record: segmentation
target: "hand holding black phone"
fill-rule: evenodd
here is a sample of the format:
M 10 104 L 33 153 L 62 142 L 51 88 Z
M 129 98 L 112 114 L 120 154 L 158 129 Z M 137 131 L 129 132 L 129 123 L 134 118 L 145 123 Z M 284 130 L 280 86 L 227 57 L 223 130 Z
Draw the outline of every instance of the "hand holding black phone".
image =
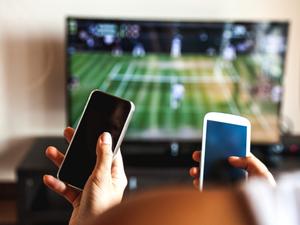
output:
M 109 132 L 112 137 L 112 149 L 115 156 L 117 153 L 126 131 L 134 110 L 134 104 L 130 101 L 107 94 L 98 90 L 95 90 L 91 92 L 88 100 L 72 139 L 68 148 L 63 162 L 59 169 L 57 176 L 59 179 L 78 189 L 83 189 L 84 186 L 88 178 L 92 172 L 96 162 L 96 146 L 98 138 L 103 132 Z

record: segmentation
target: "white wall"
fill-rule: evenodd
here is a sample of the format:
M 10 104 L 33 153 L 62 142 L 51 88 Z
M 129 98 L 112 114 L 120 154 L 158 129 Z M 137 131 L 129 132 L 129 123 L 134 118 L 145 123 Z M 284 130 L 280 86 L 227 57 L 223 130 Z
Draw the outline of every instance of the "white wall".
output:
M 295 133 L 300 134 L 300 27 L 300 0 L 180 0 L 151 0 L 146 1 L 138 0 L 25 0 L 0 0 L 0 152 L 10 138 L 15 137 L 35 135 L 60 135 L 65 124 L 64 70 L 64 20 L 67 15 L 140 18 L 187 19 L 211 20 L 232 19 L 245 20 L 260 19 L 265 20 L 272 19 L 289 20 L 291 24 L 286 73 L 284 84 L 286 89 L 284 100 L 283 113 L 295 123 Z

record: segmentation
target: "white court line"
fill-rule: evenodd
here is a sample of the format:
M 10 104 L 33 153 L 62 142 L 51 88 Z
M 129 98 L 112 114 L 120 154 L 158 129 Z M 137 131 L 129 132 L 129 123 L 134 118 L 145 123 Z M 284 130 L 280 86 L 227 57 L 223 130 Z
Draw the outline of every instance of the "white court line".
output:
M 120 70 L 122 66 L 122 63 L 116 63 L 105 80 L 100 86 L 99 89 L 105 92 L 107 91 L 112 80 L 114 80 L 117 75 L 118 75 Z
M 239 73 L 234 69 L 236 68 L 232 65 L 233 64 L 229 62 L 225 62 L 225 67 L 229 68 L 228 69 L 233 71 L 233 73 L 230 73 L 229 76 L 234 79 L 237 80 L 239 80 L 240 82 L 241 79 L 239 75 L 238 75 Z
M 146 71 L 146 73 L 141 74 L 137 74 L 137 73 L 131 75 L 131 79 L 130 80 L 131 82 L 135 82 L 137 80 L 142 83 L 140 86 L 138 94 L 137 102 L 141 101 L 146 97 L 147 93 L 145 90 L 146 90 L 147 86 L 149 86 L 150 83 L 145 81 L 151 80 L 151 76 L 155 76 L 154 74 L 148 73 L 149 70 L 152 69 L 152 65 L 155 64 L 155 60 L 154 62 L 152 58 L 151 60 L 148 60 L 147 63 L 148 66 L 145 67 Z M 139 63 L 137 63 L 135 62 L 136 65 L 134 66 L 139 67 Z M 121 78 L 117 77 L 115 79 L 117 80 Z
M 160 87 L 162 83 L 160 82 L 155 82 L 153 88 L 154 93 L 151 93 L 150 106 L 150 115 L 151 115 L 149 119 L 150 121 L 150 129 L 155 129 L 159 127 L 158 120 L 158 116 L 160 104 L 159 105 L 160 101 Z M 158 76 L 157 74 L 156 76 Z
M 165 112 L 169 113 L 170 111 L 170 107 L 166 104 L 168 106 L 164 106 L 160 104 L 159 110 L 162 112 L 167 113 Z M 187 107 L 187 111 L 199 111 L 199 106 L 185 106 L 186 109 Z M 144 104 L 140 105 L 139 103 L 139 108 L 136 109 L 136 111 L 142 111 L 141 108 L 142 107 L 147 107 L 149 106 Z M 186 112 L 185 112 L 183 113 L 190 114 Z
M 145 112 L 144 107 L 147 95 L 148 95 L 148 87 L 150 84 L 149 82 L 145 82 L 141 81 L 143 82 L 139 85 L 139 88 L 135 96 L 134 103 L 138 106 L 135 113 L 137 114 L 142 112 L 143 113 Z M 144 77 L 146 80 L 149 73 L 148 74 L 147 72 Z M 148 71 L 150 67 L 147 67 L 146 70 L 148 72 Z M 138 123 L 141 120 L 137 120 Z M 146 107 L 148 108 L 149 106 L 147 105 Z
M 225 78 L 221 70 L 221 69 L 223 66 L 222 61 L 218 59 L 215 65 L 214 72 L 214 74 L 220 81 L 225 79 Z M 225 82 L 219 82 L 220 90 L 222 90 L 222 91 L 224 95 L 227 99 L 231 99 L 232 97 L 231 93 L 230 92 L 226 86 L 221 84 Z M 234 114 L 241 115 L 241 114 L 237 106 L 234 101 L 229 101 L 227 102 L 231 110 Z
M 128 85 L 128 81 L 131 81 L 131 77 L 133 74 L 134 67 L 134 63 L 130 63 L 126 70 L 124 74 L 122 75 L 123 79 L 121 79 L 121 83 L 118 87 L 115 93 L 115 95 L 121 97 L 125 90 L 125 89 Z M 113 79 L 114 81 L 116 80 L 114 79 Z
M 199 87 L 199 91 L 195 85 L 193 85 L 192 90 L 193 94 L 192 94 L 194 101 L 199 104 L 197 104 L 196 105 L 197 111 L 200 111 L 203 115 L 205 112 L 203 108 L 203 105 L 207 105 L 209 108 L 209 110 L 213 108 L 211 103 L 209 100 L 208 102 L 205 96 L 204 97 L 204 92 Z M 191 76 L 196 76 L 196 71 L 192 70 L 190 71 L 189 72 L 193 75 Z M 200 104 L 199 103 L 202 103 L 202 105 L 198 105 Z M 210 98 L 208 95 L 207 98 Z M 194 111 L 196 111 L 195 109 Z
M 146 74 L 133 74 L 124 78 L 120 73 L 119 76 L 114 76 L 113 80 L 120 81 L 124 81 L 129 82 L 127 81 L 136 82 L 142 82 L 163 83 L 170 83 L 174 82 L 175 79 L 176 82 L 189 83 L 230 83 L 239 82 L 239 79 L 226 77 L 222 76 L 221 79 L 219 76 L 207 75 L 199 75 L 185 76 L 171 75 L 165 76 L 167 75 Z
M 140 86 L 139 90 L 137 94 L 136 103 L 139 104 L 141 103 L 139 102 L 144 102 L 144 100 L 147 94 L 147 90 L 146 92 L 147 86 L 151 83 L 140 81 L 143 83 Z M 144 78 L 147 79 L 147 76 L 149 76 L 147 73 Z

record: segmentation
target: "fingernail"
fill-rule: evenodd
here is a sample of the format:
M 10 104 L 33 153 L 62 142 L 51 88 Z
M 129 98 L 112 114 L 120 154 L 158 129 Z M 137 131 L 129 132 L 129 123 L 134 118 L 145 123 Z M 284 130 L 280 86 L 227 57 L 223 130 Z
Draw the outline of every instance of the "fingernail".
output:
M 231 156 L 227 159 L 230 160 L 236 160 L 240 158 L 240 157 L 235 156 Z
M 47 156 L 50 152 L 50 148 L 51 150 L 52 146 L 48 146 L 46 149 L 45 153 L 46 153 Z
M 43 179 L 44 183 L 48 178 L 48 180 L 52 180 L 52 176 L 47 174 L 46 174 L 44 176 L 43 174 Z
M 110 145 L 111 145 L 112 141 L 111 135 L 107 132 L 104 132 L 101 136 L 101 140 L 103 144 Z

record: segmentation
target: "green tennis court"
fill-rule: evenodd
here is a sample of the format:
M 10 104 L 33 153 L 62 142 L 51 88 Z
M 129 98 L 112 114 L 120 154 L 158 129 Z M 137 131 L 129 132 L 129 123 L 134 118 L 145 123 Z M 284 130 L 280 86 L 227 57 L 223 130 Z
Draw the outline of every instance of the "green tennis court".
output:
M 249 92 L 251 87 L 247 86 L 255 81 L 257 72 L 256 64 L 248 56 L 240 56 L 233 62 L 225 61 L 216 56 L 203 56 L 188 54 L 175 58 L 165 54 L 149 54 L 143 57 L 134 57 L 128 54 L 124 54 L 120 56 L 114 56 L 108 53 L 75 52 L 71 57 L 71 72 L 72 78 L 71 87 L 71 124 L 75 125 L 78 121 L 90 91 L 95 88 L 131 100 L 136 106 L 136 110 L 127 134 L 128 138 L 148 138 L 163 139 L 176 137 L 181 138 L 198 139 L 201 135 L 203 117 L 206 112 L 213 111 L 231 113 L 248 117 L 255 128 L 254 138 L 258 138 L 268 130 L 273 139 L 277 137 L 276 114 L 276 104 L 261 102 L 252 98 Z

